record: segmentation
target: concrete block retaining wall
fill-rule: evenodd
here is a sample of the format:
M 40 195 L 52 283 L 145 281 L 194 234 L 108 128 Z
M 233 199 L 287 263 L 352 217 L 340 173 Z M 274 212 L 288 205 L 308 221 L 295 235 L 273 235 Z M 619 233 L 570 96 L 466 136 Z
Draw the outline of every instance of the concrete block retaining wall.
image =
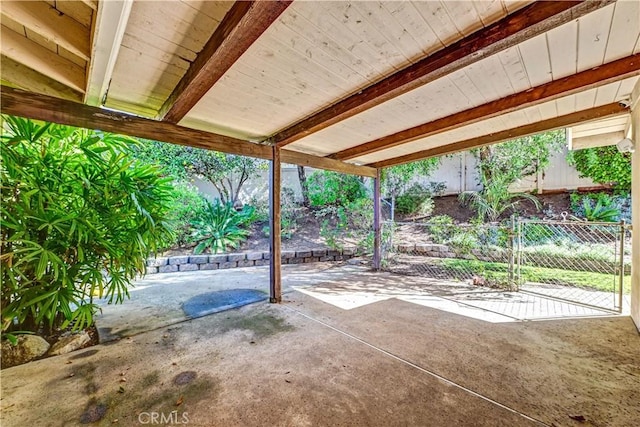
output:
M 147 260 L 147 274 L 167 273 L 185 271 L 212 270 L 269 265 L 270 252 L 250 252 L 248 253 L 237 253 L 206 255 L 189 255 L 151 258 Z M 323 249 L 318 249 L 295 251 L 281 251 L 282 264 L 296 264 L 333 261 L 343 261 L 354 257 L 357 251 L 353 248 L 346 248 L 341 250 Z

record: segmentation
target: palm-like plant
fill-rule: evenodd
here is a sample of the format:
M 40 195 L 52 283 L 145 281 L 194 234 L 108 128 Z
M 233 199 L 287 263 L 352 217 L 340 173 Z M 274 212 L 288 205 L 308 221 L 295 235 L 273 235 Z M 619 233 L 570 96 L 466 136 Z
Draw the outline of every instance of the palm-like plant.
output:
M 146 257 L 169 237 L 170 232 L 165 220 L 171 195 L 169 180 L 161 177 L 159 169 L 131 160 L 127 154 L 138 142 L 129 138 L 2 115 L 1 158 L 1 243 L 2 333 L 16 330 L 37 332 L 44 327 L 51 329 L 71 325 L 78 329 L 91 325 L 97 307 L 91 299 L 96 295 L 120 303 L 128 294 L 128 287 L 138 274 L 144 273 Z
M 596 204 L 592 206 L 591 202 L 589 198 L 585 197 L 582 205 L 584 212 L 585 218 L 589 221 L 612 222 L 616 222 L 620 215 L 620 210 L 613 206 L 608 206 L 599 199 Z
M 541 205 L 538 199 L 533 195 L 526 193 L 510 193 L 506 186 L 495 183 L 488 185 L 481 191 L 467 191 L 460 194 L 459 199 L 464 203 L 469 205 L 475 209 L 480 220 L 496 221 L 506 211 L 515 209 L 522 200 L 527 200 L 533 203 L 539 210 Z
M 195 240 L 199 242 L 194 249 L 194 254 L 202 254 L 207 248 L 213 253 L 223 252 L 229 247 L 237 248 L 239 245 L 250 233 L 245 227 L 253 221 L 254 217 L 255 208 L 245 205 L 241 211 L 236 211 L 231 203 L 222 204 L 217 198 L 214 202 L 208 202 L 204 214 L 199 218 L 191 222 L 194 229 L 192 236 Z

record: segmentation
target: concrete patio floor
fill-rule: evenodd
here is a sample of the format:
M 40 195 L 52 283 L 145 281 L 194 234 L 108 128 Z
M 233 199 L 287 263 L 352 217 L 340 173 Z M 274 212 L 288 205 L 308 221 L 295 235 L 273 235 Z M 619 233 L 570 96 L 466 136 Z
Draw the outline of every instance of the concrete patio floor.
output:
M 152 425 L 161 423 L 200 426 L 332 426 L 336 425 L 391 426 L 530 426 L 636 426 L 640 415 L 640 338 L 629 316 L 613 316 L 524 322 L 489 310 L 483 320 L 482 309 L 451 300 L 451 294 L 476 295 L 463 285 L 454 290 L 432 282 L 431 298 L 423 282 L 397 276 L 377 275 L 352 266 L 333 268 L 317 265 L 310 272 L 292 268 L 285 270 L 285 298 L 280 306 L 260 302 L 240 308 L 190 320 L 173 305 L 166 310 L 175 313 L 170 326 L 162 316 L 156 318 L 153 298 L 146 298 L 148 309 L 144 310 L 143 291 L 155 287 L 161 290 L 154 298 L 169 300 L 176 304 L 193 296 L 188 293 L 217 290 L 240 283 L 245 288 L 265 286 L 262 268 L 196 277 L 175 274 L 145 279 L 175 282 L 156 285 L 149 281 L 132 293 L 131 318 L 123 307 L 107 306 L 102 320 L 137 322 L 145 328 L 114 331 L 116 340 L 68 355 L 49 358 L 2 371 L 2 426 L 72 426 L 96 420 L 93 425 Z M 471 316 L 454 313 L 452 303 Z M 441 304 L 445 310 L 427 305 Z

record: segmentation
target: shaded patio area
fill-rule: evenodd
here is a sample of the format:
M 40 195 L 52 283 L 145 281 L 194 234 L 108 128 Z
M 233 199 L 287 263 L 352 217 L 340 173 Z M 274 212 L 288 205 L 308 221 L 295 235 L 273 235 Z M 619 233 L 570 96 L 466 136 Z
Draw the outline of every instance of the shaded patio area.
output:
M 357 266 L 332 267 L 318 265 L 313 272 L 300 267 L 284 270 L 284 304 L 274 305 L 261 302 L 187 321 L 185 315 L 172 325 L 153 324 L 153 316 L 148 316 L 147 330 L 69 355 L 50 358 L 3 371 L 2 421 L 8 425 L 73 425 L 94 421 L 96 425 L 142 425 L 155 413 L 196 426 L 227 425 L 502 425 L 509 426 L 634 425 L 638 418 L 637 391 L 640 387 L 640 342 L 634 325 L 628 316 L 615 316 L 524 322 L 465 303 L 470 299 L 481 301 L 485 292 L 433 282 L 429 293 L 424 282 L 400 276 L 370 273 Z M 235 283 L 228 272 L 211 272 L 198 286 L 193 275 L 166 275 L 160 279 L 182 283 L 141 285 L 132 294 L 133 303 L 118 307 L 106 306 L 103 321 L 117 310 L 142 311 L 136 296 L 157 286 L 168 297 L 191 299 L 190 291 L 220 290 Z M 255 268 L 233 273 L 243 275 L 242 285 L 267 283 L 267 269 Z M 457 304 L 462 313 L 453 313 L 446 305 Z M 341 293 L 347 307 L 336 304 Z M 516 299 L 503 294 L 503 301 Z M 455 299 L 464 296 L 465 304 Z

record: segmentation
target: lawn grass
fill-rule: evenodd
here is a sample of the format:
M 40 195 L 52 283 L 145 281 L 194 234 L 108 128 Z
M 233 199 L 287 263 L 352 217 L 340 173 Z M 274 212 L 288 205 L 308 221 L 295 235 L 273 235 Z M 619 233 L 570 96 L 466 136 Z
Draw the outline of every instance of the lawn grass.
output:
M 549 283 L 588 288 L 604 291 L 612 291 L 614 283 L 614 275 L 608 274 L 551 268 L 528 266 L 521 266 L 521 276 L 522 280 L 528 282 Z M 479 276 L 483 276 L 490 280 L 495 280 L 499 282 L 508 282 L 508 264 L 502 263 L 449 258 L 441 260 L 442 266 L 452 271 L 461 275 L 465 273 L 473 272 Z M 625 275 L 623 283 L 623 289 L 624 293 L 630 293 L 631 285 L 631 276 Z

